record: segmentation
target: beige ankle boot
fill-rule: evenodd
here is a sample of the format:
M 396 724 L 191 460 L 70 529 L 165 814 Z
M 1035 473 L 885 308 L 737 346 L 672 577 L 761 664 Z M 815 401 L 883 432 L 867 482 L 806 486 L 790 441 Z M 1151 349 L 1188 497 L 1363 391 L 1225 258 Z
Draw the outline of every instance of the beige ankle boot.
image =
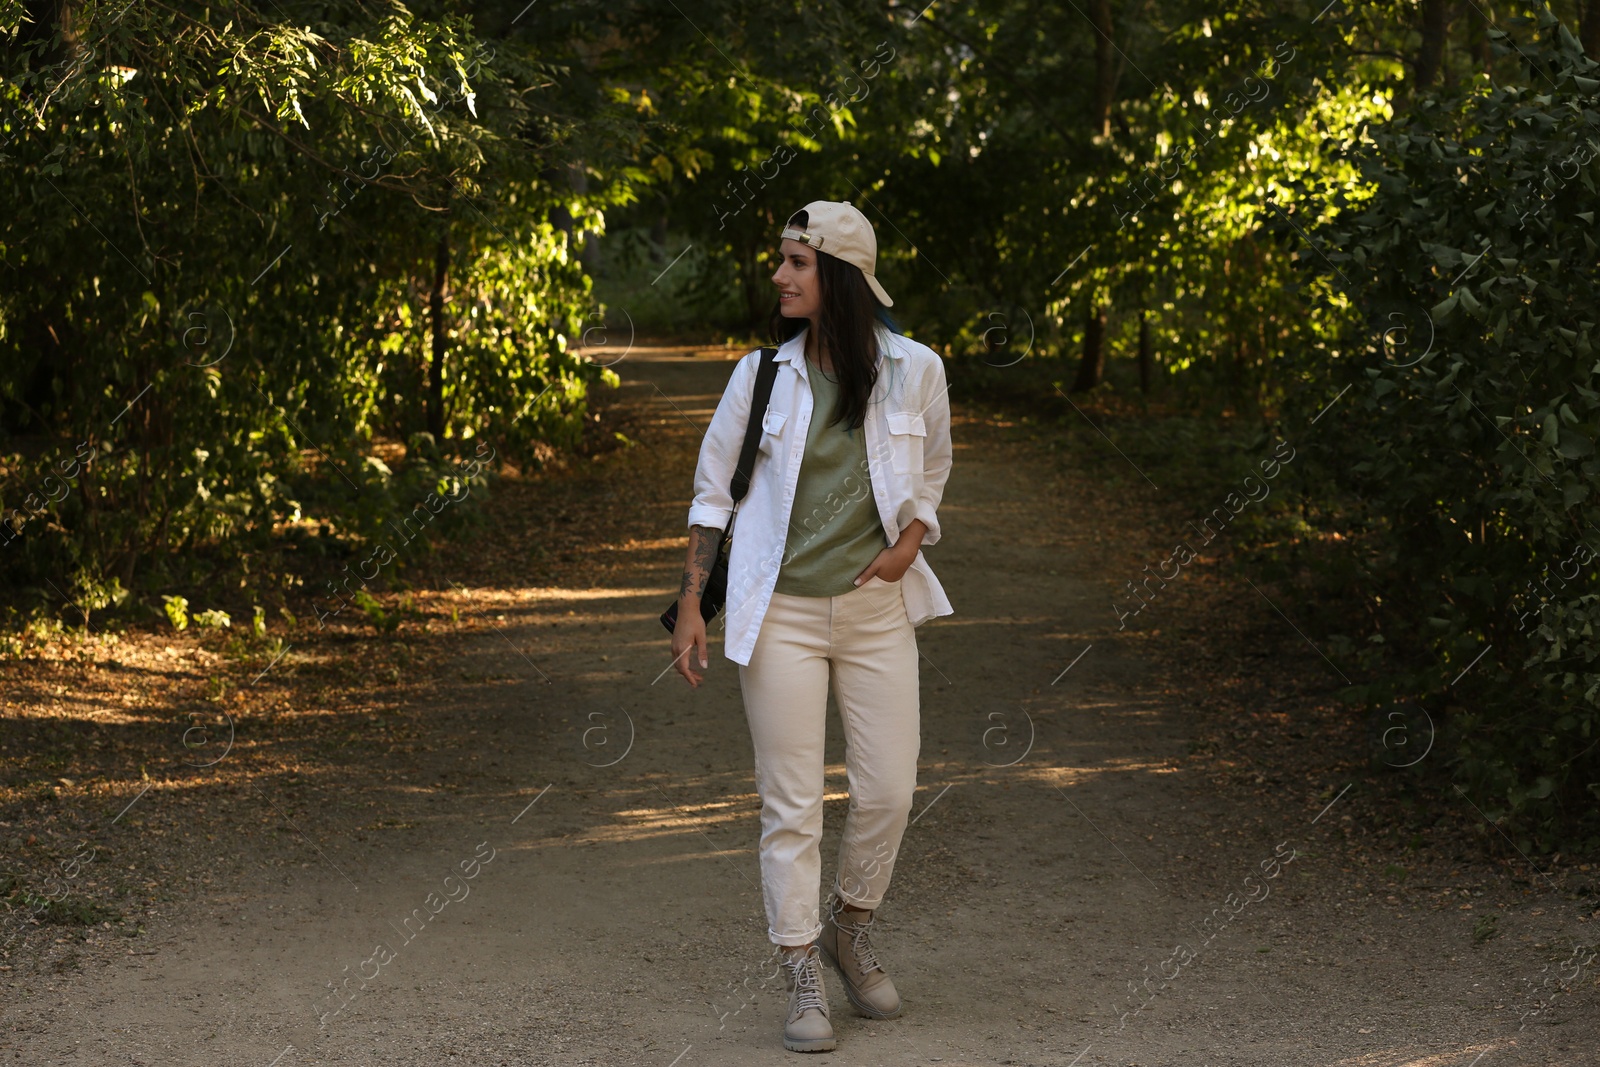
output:
M 852 1005 L 865 1016 L 880 1019 L 896 1018 L 901 1012 L 902 1003 L 896 988 L 882 967 L 869 940 L 873 917 L 872 911 L 846 911 L 836 896 L 831 900 L 819 941 L 822 951 L 838 969 L 844 981 L 846 994 Z
M 804 949 L 785 949 L 783 953 L 788 985 L 791 997 L 783 1035 L 785 1049 L 798 1052 L 821 1052 L 835 1049 L 836 1043 L 823 982 L 821 957 L 816 945 L 812 944 Z

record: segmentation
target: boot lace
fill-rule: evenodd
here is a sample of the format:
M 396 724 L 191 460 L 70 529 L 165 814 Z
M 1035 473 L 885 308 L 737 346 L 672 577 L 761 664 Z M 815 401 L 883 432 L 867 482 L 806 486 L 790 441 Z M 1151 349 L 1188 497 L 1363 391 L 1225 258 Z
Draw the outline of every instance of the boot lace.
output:
M 826 1015 L 827 1010 L 821 983 L 821 968 L 820 951 L 813 945 L 807 952 L 795 959 L 787 962 L 796 988 L 796 994 L 793 1007 L 794 1013 L 798 1015 L 813 1007 Z
M 863 973 L 882 969 L 874 950 L 868 939 L 871 926 L 875 920 L 870 919 L 856 924 L 844 924 L 848 927 L 853 925 L 850 935 L 851 948 L 858 965 Z

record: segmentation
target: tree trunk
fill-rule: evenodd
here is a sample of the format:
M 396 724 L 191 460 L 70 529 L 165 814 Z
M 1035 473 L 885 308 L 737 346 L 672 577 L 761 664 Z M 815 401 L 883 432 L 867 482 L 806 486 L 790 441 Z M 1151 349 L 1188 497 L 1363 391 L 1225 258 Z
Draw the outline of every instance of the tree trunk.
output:
M 1421 0 L 1421 42 L 1417 58 L 1415 80 L 1413 92 L 1427 89 L 1437 78 L 1442 65 L 1447 38 L 1450 15 L 1447 0 Z
M 741 259 L 741 274 L 745 300 L 752 328 L 764 331 L 776 296 L 770 280 L 771 273 L 761 259 L 762 253 L 768 249 L 766 243 L 757 238 L 747 248 Z
M 1243 395 L 1243 369 L 1246 345 L 1242 331 L 1238 328 L 1236 319 L 1234 326 L 1228 333 L 1227 362 L 1225 373 L 1226 391 L 1235 412 L 1240 413 L 1244 412 Z
M 1115 52 L 1112 37 L 1113 29 L 1110 0 L 1093 0 L 1091 10 L 1096 42 L 1093 111 L 1090 117 L 1092 136 L 1102 142 L 1110 137 L 1112 104 L 1116 79 Z M 1100 383 L 1104 368 L 1104 339 L 1106 327 L 1106 312 L 1098 302 L 1097 294 L 1091 293 L 1091 304 L 1086 313 L 1082 356 L 1071 392 L 1089 391 Z
M 1094 0 L 1092 13 L 1096 34 L 1096 65 L 1094 105 L 1092 121 L 1095 136 L 1102 140 L 1109 138 L 1111 130 L 1111 115 L 1115 84 L 1114 50 L 1112 34 L 1111 0 Z
M 1467 7 L 1468 27 L 1466 37 L 1467 52 L 1472 56 L 1475 67 L 1478 71 L 1489 71 L 1493 61 L 1493 54 L 1489 44 L 1488 33 L 1490 26 L 1484 9 L 1474 2 Z M 1593 0 L 1590 5 L 1592 10 L 1600 0 Z
M 770 208 L 753 209 L 746 223 L 737 224 L 731 240 L 744 250 L 739 259 L 739 272 L 750 328 L 764 333 L 777 296 L 770 279 L 774 265 L 763 261 L 763 254 L 776 247 L 774 240 L 770 235 L 782 228 Z
M 447 273 L 450 253 L 447 228 L 440 236 L 436 245 L 434 278 L 430 298 L 432 345 L 426 414 L 428 431 L 433 435 L 436 444 L 443 444 L 445 424 L 443 402 L 443 383 L 446 342 L 445 312 Z
M 7 42 L 4 51 L 8 59 L 14 57 L 23 47 L 35 47 L 35 65 L 46 66 L 57 63 L 70 63 L 82 57 L 86 49 L 82 34 L 80 5 L 70 0 L 24 0 L 25 17 L 19 19 L 15 38 Z
M 582 247 L 578 254 L 585 271 L 591 278 L 599 275 L 601 264 L 601 252 L 599 243 L 594 233 L 586 231 Z M 569 184 L 573 191 L 581 196 L 587 194 L 588 190 L 587 170 L 581 162 L 574 162 L 569 169 Z
M 1070 392 L 1081 392 L 1091 390 L 1101 382 L 1104 368 L 1104 338 L 1106 326 L 1106 313 L 1103 307 L 1096 304 L 1086 313 L 1082 355 L 1076 377 Z
M 652 227 L 650 238 L 651 248 L 651 257 L 654 262 L 664 265 L 667 261 L 666 248 L 666 243 L 668 236 L 668 216 L 664 209 L 656 220 Z
M 569 253 L 583 263 L 587 271 L 591 257 L 589 250 L 594 242 L 593 234 L 587 234 L 583 248 L 574 247 L 575 221 L 570 211 L 563 205 L 556 204 L 547 213 L 548 221 L 566 236 Z M 580 164 L 572 163 L 565 166 L 550 164 L 543 167 L 540 173 L 541 180 L 552 186 L 564 185 L 577 193 L 584 193 L 587 189 L 586 173 Z
M 1139 323 L 1138 358 L 1138 367 L 1141 393 L 1150 394 L 1152 383 L 1152 354 L 1150 341 L 1147 309 L 1141 309 Z
M 550 224 L 566 236 L 569 252 L 575 254 L 576 250 L 572 248 L 574 220 L 570 212 L 564 205 L 557 203 L 548 210 L 547 217 Z M 564 173 L 560 167 L 553 165 L 547 165 L 540 171 L 540 179 L 548 185 L 554 186 L 562 181 Z

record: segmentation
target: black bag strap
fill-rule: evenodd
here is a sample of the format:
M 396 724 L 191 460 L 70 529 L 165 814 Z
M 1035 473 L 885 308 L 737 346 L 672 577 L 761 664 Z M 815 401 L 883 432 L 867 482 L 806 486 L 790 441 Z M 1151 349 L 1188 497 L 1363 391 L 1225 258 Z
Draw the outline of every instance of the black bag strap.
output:
M 730 489 L 732 499 L 735 505 L 746 495 L 757 452 L 765 411 L 768 406 L 777 370 L 777 347 L 766 346 L 761 349 L 762 356 L 757 373 L 751 407 L 740 457 L 733 476 Z

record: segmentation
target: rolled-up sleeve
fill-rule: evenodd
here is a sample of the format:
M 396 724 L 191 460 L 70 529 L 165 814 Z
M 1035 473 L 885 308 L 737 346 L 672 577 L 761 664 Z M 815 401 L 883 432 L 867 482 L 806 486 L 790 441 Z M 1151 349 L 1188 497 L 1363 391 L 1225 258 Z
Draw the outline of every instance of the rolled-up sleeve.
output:
M 742 359 L 736 364 L 702 441 L 694 481 L 694 496 L 689 510 L 687 524 L 690 528 L 697 525 L 713 529 L 726 529 L 733 509 L 730 485 L 742 445 L 750 407 L 755 361 L 760 355 L 759 350 Z
M 953 451 L 948 389 L 942 360 L 935 359 L 930 372 L 924 376 L 925 405 L 923 409 L 923 418 L 927 433 L 924 442 L 924 467 L 922 488 L 917 501 L 915 515 L 928 527 L 921 540 L 921 545 L 934 545 L 940 538 L 941 532 L 937 517 L 937 512 L 952 465 Z

